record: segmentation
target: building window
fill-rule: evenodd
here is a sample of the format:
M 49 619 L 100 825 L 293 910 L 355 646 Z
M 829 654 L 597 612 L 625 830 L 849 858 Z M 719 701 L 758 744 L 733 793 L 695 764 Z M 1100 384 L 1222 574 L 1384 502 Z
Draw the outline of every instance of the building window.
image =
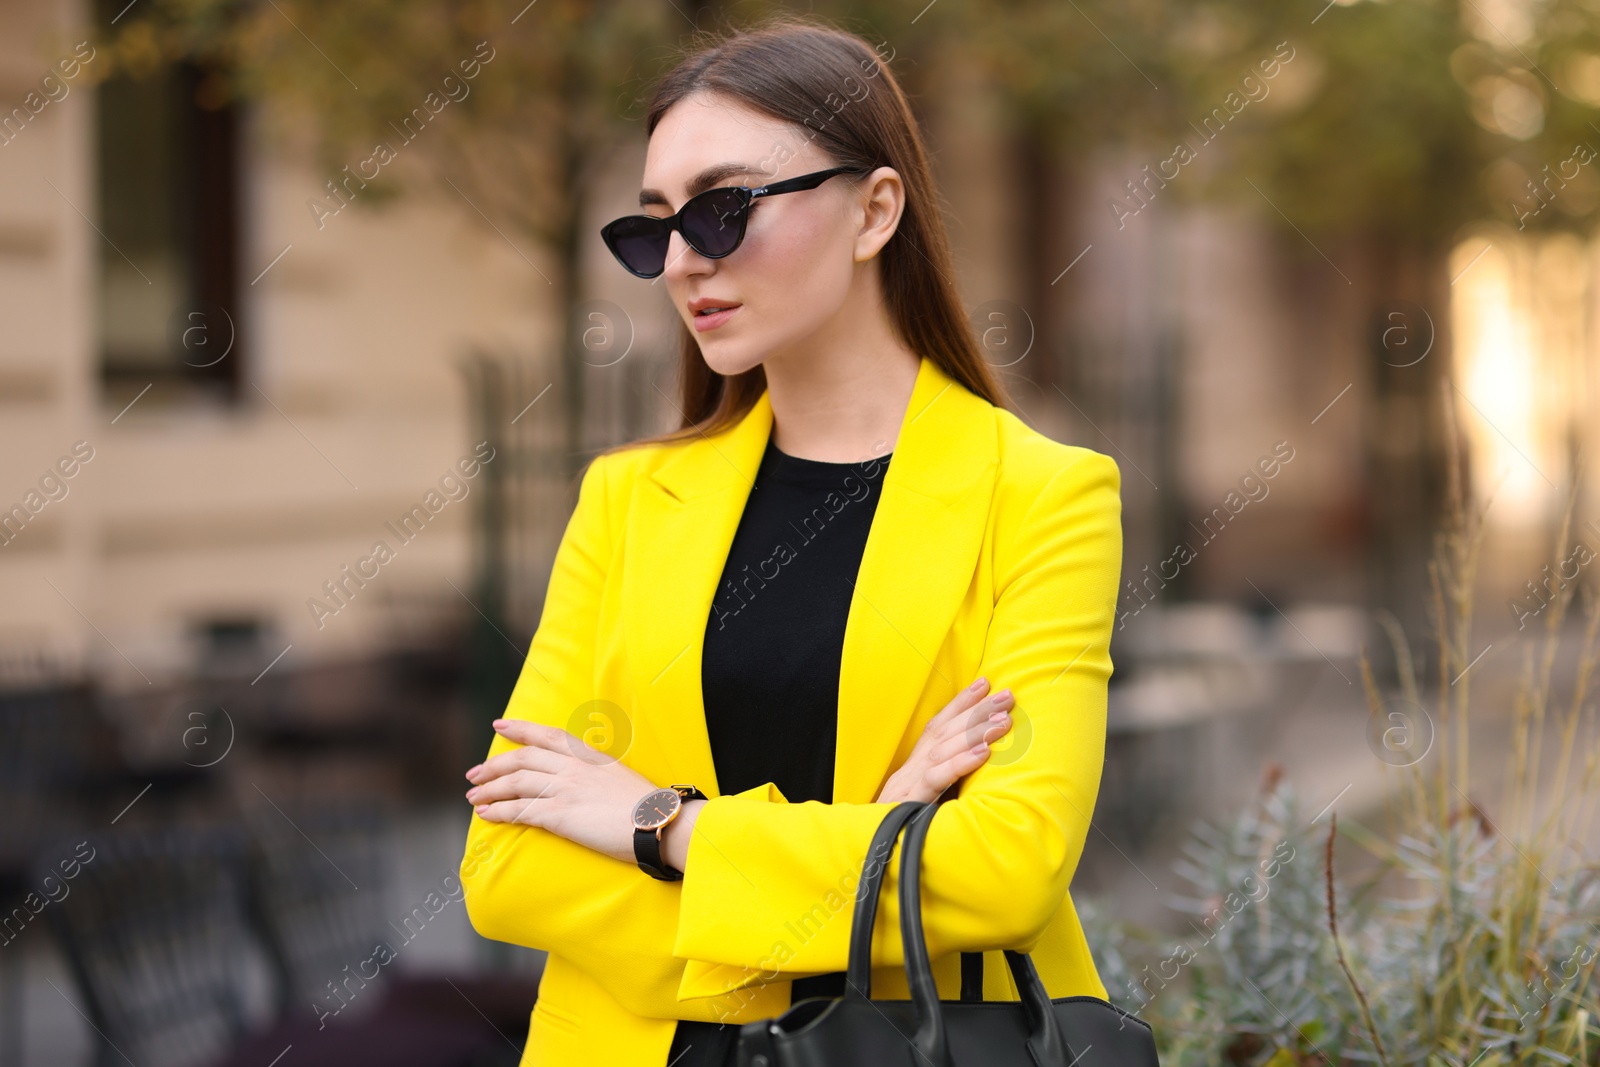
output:
M 100 85 L 97 127 L 98 217 L 105 239 L 99 243 L 99 327 L 101 376 L 110 403 L 127 403 L 149 387 L 149 399 L 190 397 L 198 393 L 231 403 L 239 399 L 242 359 L 239 270 L 239 167 L 240 117 L 220 73 L 183 61 L 145 72 L 120 71 Z

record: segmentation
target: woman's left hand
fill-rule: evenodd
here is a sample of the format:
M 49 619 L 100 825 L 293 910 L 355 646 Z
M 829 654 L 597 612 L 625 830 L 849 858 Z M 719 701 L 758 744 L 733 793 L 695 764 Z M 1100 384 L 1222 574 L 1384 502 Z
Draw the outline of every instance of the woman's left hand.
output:
M 475 786 L 465 794 L 479 817 L 488 822 L 517 823 L 543 828 L 577 843 L 630 864 L 634 863 L 632 813 L 639 800 L 658 787 L 618 760 L 595 749 L 565 730 L 524 720 L 495 720 L 494 727 L 501 735 L 523 747 L 495 755 L 466 773 Z

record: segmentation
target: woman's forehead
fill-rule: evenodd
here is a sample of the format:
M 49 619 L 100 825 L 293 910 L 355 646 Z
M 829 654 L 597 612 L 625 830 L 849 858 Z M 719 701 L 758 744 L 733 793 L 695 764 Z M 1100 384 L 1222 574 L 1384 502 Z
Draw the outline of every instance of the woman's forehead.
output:
M 695 93 L 674 104 L 662 118 L 650 138 L 645 164 L 641 204 L 651 194 L 661 194 L 678 201 L 719 185 L 744 183 L 744 179 L 769 180 L 776 174 L 802 173 L 794 166 L 817 155 L 808 138 L 793 124 L 774 118 L 720 94 Z

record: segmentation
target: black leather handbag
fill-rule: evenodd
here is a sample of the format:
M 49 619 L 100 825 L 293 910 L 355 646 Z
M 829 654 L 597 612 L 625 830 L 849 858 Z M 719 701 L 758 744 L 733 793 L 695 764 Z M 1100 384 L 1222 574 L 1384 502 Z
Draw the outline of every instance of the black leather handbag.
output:
M 925 836 L 939 805 L 908 801 L 893 807 L 878 828 L 865 861 L 853 916 L 845 996 L 838 998 L 807 998 L 777 1017 L 743 1024 L 736 1052 L 738 1067 L 977 1067 L 1159 1067 L 1154 1039 L 1149 1024 L 1095 996 L 1050 998 L 1027 953 L 1004 952 L 1021 1000 L 983 1002 L 968 956 L 981 967 L 982 954 L 963 954 L 963 1000 L 940 1001 L 933 976 L 921 921 L 920 860 Z M 880 888 L 889 855 L 903 828 L 905 832 L 899 888 L 903 946 L 911 1001 L 870 999 L 870 947 Z

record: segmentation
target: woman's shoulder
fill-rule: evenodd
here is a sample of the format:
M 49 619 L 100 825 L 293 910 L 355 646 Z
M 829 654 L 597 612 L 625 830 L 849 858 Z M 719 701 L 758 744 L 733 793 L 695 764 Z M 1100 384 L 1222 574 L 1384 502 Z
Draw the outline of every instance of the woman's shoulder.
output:
M 687 443 L 677 441 L 659 442 L 631 442 L 608 449 L 593 457 L 582 471 L 580 496 L 587 495 L 606 500 L 606 513 L 613 516 L 631 497 L 633 485 L 641 478 L 646 477 Z
M 605 466 L 607 479 L 614 482 L 630 482 L 641 475 L 650 473 L 687 444 L 688 440 L 670 441 L 644 441 L 629 442 L 610 448 L 594 457 L 590 464 L 591 469 Z
M 1013 575 L 1049 556 L 1055 550 L 1041 547 L 1059 545 L 1064 552 L 1106 552 L 1100 547 L 1120 537 L 1121 499 L 1120 467 L 1112 457 L 1093 449 L 1058 441 L 1025 424 L 1014 412 L 995 406 L 994 413 L 998 451 L 998 463 L 989 513 L 995 531 L 994 556 L 997 575 Z
M 591 459 L 581 473 L 578 508 L 592 522 L 604 521 L 608 529 L 620 530 L 626 521 L 636 487 L 691 445 L 695 438 L 672 440 L 644 440 L 626 443 L 603 451 Z
M 1087 447 L 1069 444 L 1054 439 L 1028 425 L 1011 410 L 995 406 L 992 410 L 995 418 L 998 449 L 997 493 L 1014 494 L 1031 500 L 1059 477 L 1090 485 L 1109 480 L 1113 489 L 1120 489 L 1120 467 L 1112 456 Z

